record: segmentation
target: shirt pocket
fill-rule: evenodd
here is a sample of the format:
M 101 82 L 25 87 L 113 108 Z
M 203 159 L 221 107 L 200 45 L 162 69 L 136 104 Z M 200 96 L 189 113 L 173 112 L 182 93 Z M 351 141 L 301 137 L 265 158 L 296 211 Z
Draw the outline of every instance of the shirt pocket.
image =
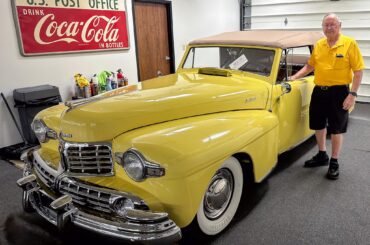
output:
M 334 69 L 338 70 L 336 69 L 342 70 L 340 69 L 345 69 L 349 68 L 349 60 L 344 56 L 337 57 L 339 56 L 335 57 L 334 68 Z

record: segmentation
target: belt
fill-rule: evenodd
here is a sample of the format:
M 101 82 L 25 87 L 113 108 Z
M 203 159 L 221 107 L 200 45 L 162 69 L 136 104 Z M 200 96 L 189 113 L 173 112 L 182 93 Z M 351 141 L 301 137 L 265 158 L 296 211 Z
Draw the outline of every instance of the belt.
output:
M 323 86 L 315 85 L 315 87 L 319 88 L 321 90 L 328 90 L 332 88 L 341 88 L 345 87 L 347 88 L 350 86 L 348 85 L 339 85 L 327 86 Z

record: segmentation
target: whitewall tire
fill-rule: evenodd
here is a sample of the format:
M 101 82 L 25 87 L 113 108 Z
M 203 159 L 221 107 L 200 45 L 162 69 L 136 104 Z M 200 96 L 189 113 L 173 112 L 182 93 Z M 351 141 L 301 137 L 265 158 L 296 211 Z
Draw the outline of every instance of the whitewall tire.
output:
M 243 189 L 243 172 L 239 162 L 235 157 L 229 157 L 212 178 L 203 197 L 196 216 L 197 222 L 201 231 L 207 235 L 215 235 L 223 231 L 229 224 L 233 218 L 236 212 L 240 202 Z

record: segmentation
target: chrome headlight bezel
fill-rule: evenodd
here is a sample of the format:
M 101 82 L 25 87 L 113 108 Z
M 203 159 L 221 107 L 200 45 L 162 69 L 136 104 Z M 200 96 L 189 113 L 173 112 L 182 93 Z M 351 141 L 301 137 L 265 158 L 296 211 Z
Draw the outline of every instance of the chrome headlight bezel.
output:
M 39 119 L 34 119 L 31 125 L 31 127 L 32 129 L 40 143 L 44 143 L 48 141 L 50 139 L 56 139 L 57 137 L 57 133 L 53 130 L 48 127 L 47 126 L 43 120 Z
M 146 179 L 150 177 L 160 177 L 165 175 L 165 169 L 158 164 L 148 161 L 144 156 L 144 155 L 137 150 L 133 149 L 129 149 L 124 153 L 115 153 L 116 161 L 120 163 L 123 167 L 128 176 L 132 179 L 138 182 L 144 181 Z M 131 161 L 133 158 L 136 162 Z

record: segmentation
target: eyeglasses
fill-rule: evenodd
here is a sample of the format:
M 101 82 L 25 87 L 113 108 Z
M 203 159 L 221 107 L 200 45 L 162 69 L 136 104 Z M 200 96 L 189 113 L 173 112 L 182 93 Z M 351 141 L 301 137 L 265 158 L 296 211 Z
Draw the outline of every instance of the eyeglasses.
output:
M 326 25 L 322 25 L 322 27 L 327 29 L 332 28 L 336 28 L 340 25 L 336 24 L 324 24 Z

